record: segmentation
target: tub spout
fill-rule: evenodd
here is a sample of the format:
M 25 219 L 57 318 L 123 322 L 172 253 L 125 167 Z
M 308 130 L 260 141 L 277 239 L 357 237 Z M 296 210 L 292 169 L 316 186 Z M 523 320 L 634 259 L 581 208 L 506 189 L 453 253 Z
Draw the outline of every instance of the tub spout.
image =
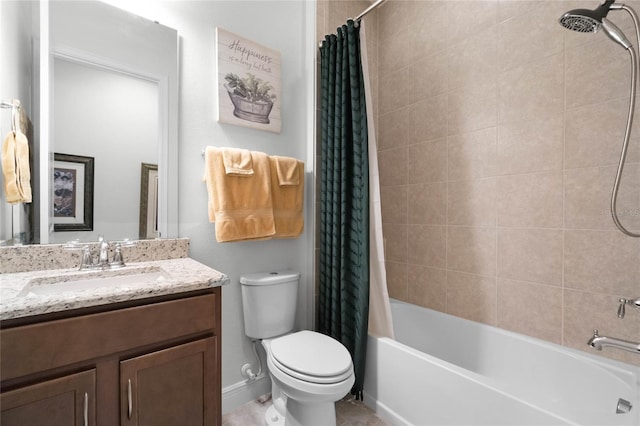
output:
M 592 337 L 587 343 L 590 346 L 600 351 L 605 347 L 609 347 L 616 348 L 640 354 L 640 343 L 633 342 L 621 339 L 611 337 L 603 336 L 598 336 L 598 330 L 594 330 L 594 333 Z

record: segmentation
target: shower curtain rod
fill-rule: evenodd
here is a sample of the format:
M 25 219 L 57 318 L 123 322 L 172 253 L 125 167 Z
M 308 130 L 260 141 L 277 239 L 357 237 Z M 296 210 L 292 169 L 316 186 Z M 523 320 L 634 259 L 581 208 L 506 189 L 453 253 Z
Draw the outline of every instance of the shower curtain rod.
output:
M 360 20 L 366 15 L 387 1 L 385 0 L 377 0 L 377 1 L 353 19 L 356 22 Z
M 358 22 L 369 13 L 387 1 L 388 0 L 378 0 L 370 6 L 354 18 L 353 17 L 353 21 L 357 23 Z M 319 47 L 322 47 L 322 42 L 321 40 L 318 44 Z

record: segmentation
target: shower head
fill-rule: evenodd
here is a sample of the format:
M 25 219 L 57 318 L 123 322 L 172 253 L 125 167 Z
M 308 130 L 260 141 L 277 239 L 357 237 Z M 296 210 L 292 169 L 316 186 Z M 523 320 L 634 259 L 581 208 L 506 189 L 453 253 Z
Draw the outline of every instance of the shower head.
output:
M 559 22 L 563 27 L 574 31 L 586 33 L 595 33 L 602 27 L 602 19 L 606 17 L 614 0 L 607 0 L 594 10 L 584 9 L 576 9 L 568 11 L 560 17 Z
M 594 10 L 584 9 L 575 9 L 567 12 L 560 17 L 559 22 L 563 27 L 574 31 L 586 33 L 594 33 L 603 28 L 608 37 L 628 50 L 632 45 L 621 30 L 606 18 L 615 0 L 607 0 Z

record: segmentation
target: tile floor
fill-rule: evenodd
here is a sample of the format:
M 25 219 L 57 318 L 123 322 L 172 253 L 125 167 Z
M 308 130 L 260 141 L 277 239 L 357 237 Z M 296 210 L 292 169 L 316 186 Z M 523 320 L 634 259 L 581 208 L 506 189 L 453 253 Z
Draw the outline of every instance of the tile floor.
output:
M 371 410 L 360 401 L 356 401 L 351 395 L 349 395 L 337 403 L 336 408 L 337 426 L 389 426 L 391 425 L 379 417 Z M 264 426 L 264 413 L 271 404 L 270 399 L 263 404 L 258 401 L 260 400 L 251 401 L 224 415 L 222 421 L 222 426 Z

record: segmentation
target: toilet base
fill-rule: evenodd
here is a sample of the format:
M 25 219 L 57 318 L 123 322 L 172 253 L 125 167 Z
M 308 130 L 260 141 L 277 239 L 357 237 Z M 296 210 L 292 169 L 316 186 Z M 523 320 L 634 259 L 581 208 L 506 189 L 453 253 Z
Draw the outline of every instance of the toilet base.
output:
M 285 426 L 311 426 L 315 425 L 330 426 L 336 426 L 336 419 L 335 402 L 327 402 L 307 404 L 288 398 L 286 406 Z
M 271 405 L 267 410 L 265 414 L 265 425 L 270 426 L 285 426 L 285 418 L 277 411 L 275 406 Z
M 270 426 L 312 426 L 316 425 L 329 426 L 336 426 L 336 420 L 335 403 L 305 404 L 289 399 L 286 402 L 285 416 L 278 412 L 275 405 L 272 404 L 265 413 L 265 425 Z

